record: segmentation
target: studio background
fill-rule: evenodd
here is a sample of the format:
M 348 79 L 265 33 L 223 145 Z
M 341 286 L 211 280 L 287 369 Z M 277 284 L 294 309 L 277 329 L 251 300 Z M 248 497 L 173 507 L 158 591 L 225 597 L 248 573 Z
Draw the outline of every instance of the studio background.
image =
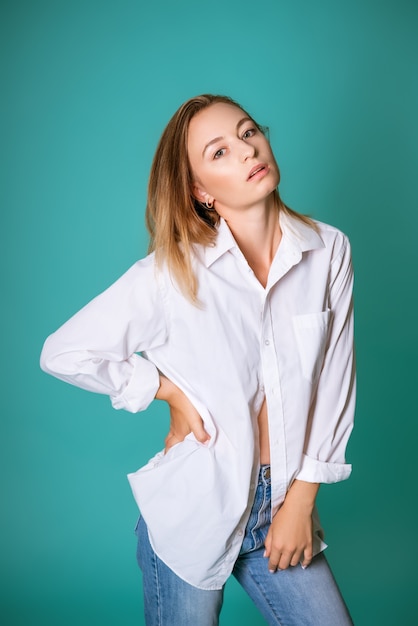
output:
M 306 0 L 224 1 L 59 0 L 3 0 L 1 4 L 1 292 L 2 335 L 1 476 L 1 623 L 6 626 L 143 625 L 140 574 L 136 564 L 134 529 L 137 511 L 126 477 L 162 447 L 169 419 L 161 403 L 155 403 L 144 413 L 135 415 L 112 410 L 108 399 L 73 388 L 43 374 L 37 365 L 44 338 L 147 252 L 144 218 L 147 179 L 155 146 L 168 119 L 183 101 L 202 92 L 226 93 L 239 101 L 261 123 L 270 126 L 270 137 L 282 173 L 281 196 L 290 207 L 340 227 L 351 238 L 355 268 L 356 332 L 359 387 L 357 421 L 347 455 L 354 468 L 350 481 L 321 488 L 319 503 L 329 545 L 327 555 L 358 626 L 415 625 L 418 608 L 416 589 L 417 542 L 415 457 L 417 436 L 417 219 L 418 4 L 412 0 Z M 222 626 L 262 626 L 264 622 L 234 580 L 229 581 L 221 621 Z

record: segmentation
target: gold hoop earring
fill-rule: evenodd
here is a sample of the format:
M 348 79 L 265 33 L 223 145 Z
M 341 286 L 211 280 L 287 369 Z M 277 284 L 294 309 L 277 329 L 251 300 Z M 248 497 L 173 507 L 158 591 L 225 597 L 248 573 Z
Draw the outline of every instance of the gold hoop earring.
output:
M 205 202 L 205 205 L 208 210 L 212 210 L 213 209 L 214 201 L 215 200 L 208 201 L 207 199 Z

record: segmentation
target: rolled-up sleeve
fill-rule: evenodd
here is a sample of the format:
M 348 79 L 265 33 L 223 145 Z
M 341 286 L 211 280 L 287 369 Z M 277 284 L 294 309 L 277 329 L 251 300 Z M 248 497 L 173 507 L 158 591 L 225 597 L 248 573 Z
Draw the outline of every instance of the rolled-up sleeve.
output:
M 122 408 L 132 412 L 144 410 L 154 398 L 159 386 L 159 372 L 155 366 L 140 353 L 163 344 L 167 337 L 167 326 L 152 255 L 133 266 L 112 285 L 72 317 L 46 340 L 41 355 L 41 369 L 64 381 L 90 391 L 109 395 L 113 406 L 118 409 Z
M 345 236 L 341 235 L 342 241 L 330 266 L 329 299 L 329 307 L 331 311 L 330 327 L 324 360 L 311 408 L 304 453 L 300 470 L 295 478 L 309 482 L 333 483 L 346 479 L 350 476 L 351 466 L 345 462 L 345 451 L 353 426 L 355 402 L 355 372 L 353 306 L 352 292 L 353 288 L 353 275 L 349 242 Z

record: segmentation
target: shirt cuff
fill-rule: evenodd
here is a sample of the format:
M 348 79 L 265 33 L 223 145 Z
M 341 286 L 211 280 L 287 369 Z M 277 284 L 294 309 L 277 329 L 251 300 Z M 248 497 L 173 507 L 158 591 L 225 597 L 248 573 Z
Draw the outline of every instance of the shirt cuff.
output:
M 332 463 L 325 462 L 314 459 L 303 454 L 302 466 L 299 472 L 296 476 L 296 479 L 307 482 L 322 483 L 333 483 L 342 481 L 348 479 L 352 470 L 352 466 L 348 464 Z
M 111 398 L 112 406 L 116 409 L 124 409 L 130 412 L 134 413 L 145 410 L 155 397 L 160 384 L 159 371 L 155 365 L 143 357 L 135 355 L 133 374 L 128 384 L 120 395 Z

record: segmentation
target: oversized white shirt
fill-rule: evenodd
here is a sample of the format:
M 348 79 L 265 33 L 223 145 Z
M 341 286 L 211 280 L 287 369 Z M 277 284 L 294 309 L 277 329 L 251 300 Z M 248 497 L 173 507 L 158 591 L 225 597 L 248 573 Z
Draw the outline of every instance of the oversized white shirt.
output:
M 137 262 L 114 284 L 87 305 L 46 340 L 41 358 L 41 368 L 57 377 L 85 389 L 109 395 L 115 408 L 136 412 L 145 410 L 154 398 L 159 386 L 159 371 L 168 377 L 186 394 L 200 414 L 211 440 L 201 445 L 191 434 L 165 454 L 162 450 L 142 468 L 128 476 L 136 500 L 146 522 L 154 551 L 171 569 L 190 584 L 205 589 L 219 589 L 226 581 L 238 556 L 255 489 L 259 465 L 257 417 L 265 396 L 267 401 L 270 444 L 273 516 L 281 505 L 293 480 L 327 483 L 348 479 L 352 467 L 345 462 L 345 448 L 352 429 L 355 397 L 355 381 L 353 348 L 352 273 L 349 242 L 344 234 L 332 227 L 318 222 L 319 232 L 281 211 L 282 239 L 273 261 L 265 288 L 260 284 L 235 241 L 226 223 L 221 219 L 214 247 L 195 246 L 194 268 L 198 278 L 200 307 L 192 304 L 179 290 L 166 267 L 157 270 L 153 254 Z M 322 549 L 319 522 L 315 519 L 315 553 Z

